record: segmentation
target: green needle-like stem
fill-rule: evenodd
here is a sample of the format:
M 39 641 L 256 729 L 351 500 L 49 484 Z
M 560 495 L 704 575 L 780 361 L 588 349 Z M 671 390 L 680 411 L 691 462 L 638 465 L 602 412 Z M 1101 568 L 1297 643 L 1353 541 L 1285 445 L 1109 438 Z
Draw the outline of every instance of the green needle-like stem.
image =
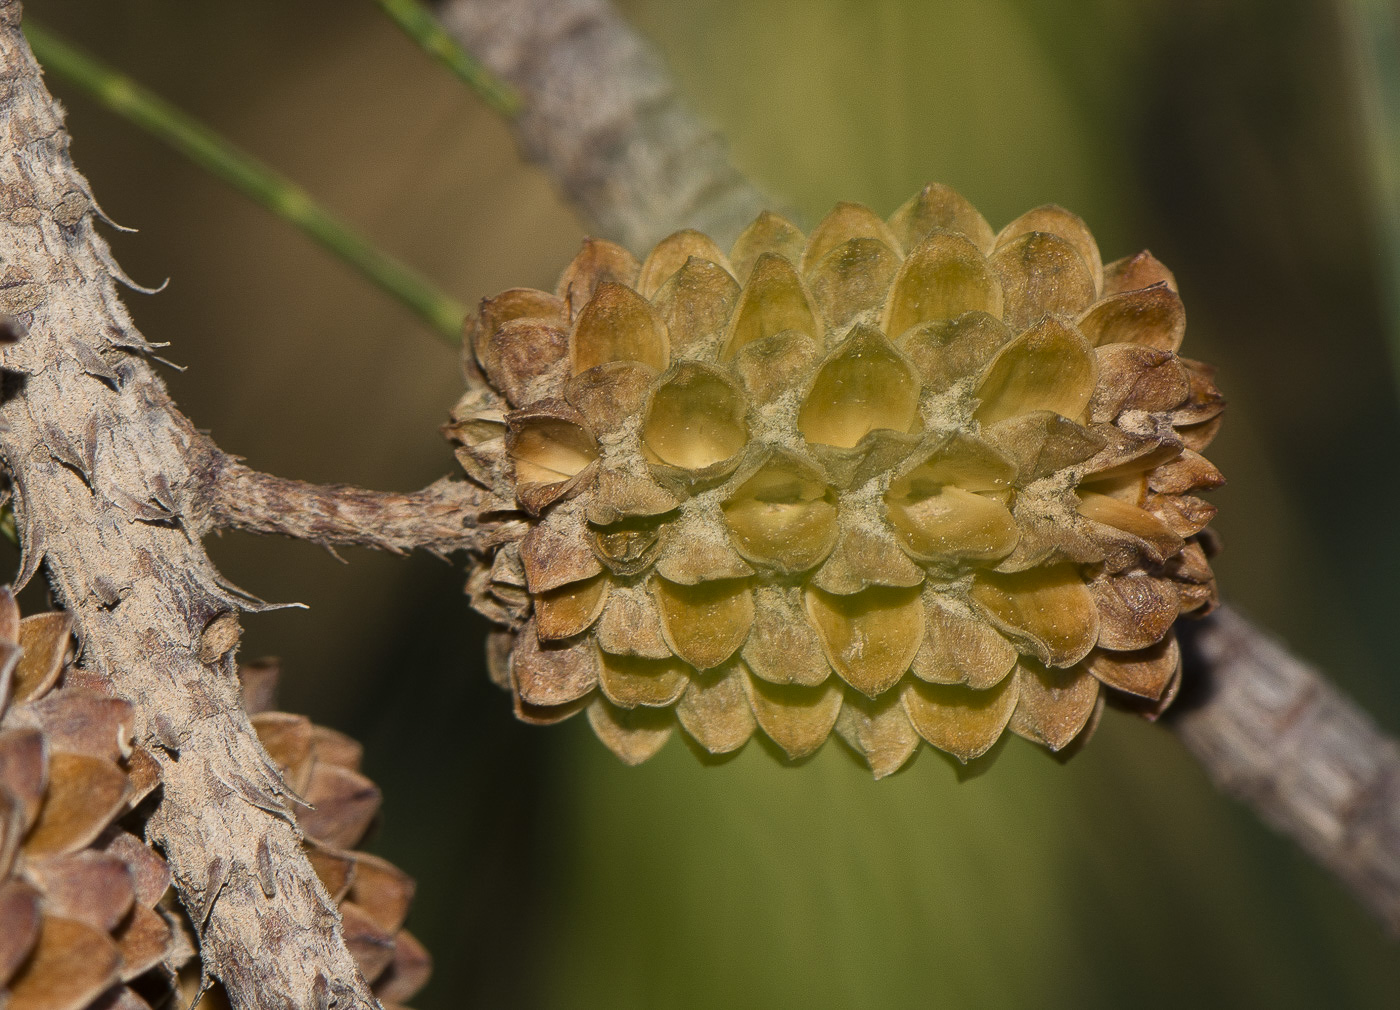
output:
M 411 267 L 384 252 L 319 205 L 305 190 L 190 116 L 93 57 L 26 19 L 23 29 L 36 56 L 47 73 L 81 88 L 99 103 L 153 134 L 199 165 L 300 230 L 422 317 L 435 331 L 450 341 L 459 341 L 467 308 Z
M 474 90 L 497 112 L 511 118 L 520 111 L 521 101 L 519 94 L 507 83 L 497 78 L 468 54 L 443 30 L 430 10 L 418 0 L 374 0 L 377 4 L 409 37 Z

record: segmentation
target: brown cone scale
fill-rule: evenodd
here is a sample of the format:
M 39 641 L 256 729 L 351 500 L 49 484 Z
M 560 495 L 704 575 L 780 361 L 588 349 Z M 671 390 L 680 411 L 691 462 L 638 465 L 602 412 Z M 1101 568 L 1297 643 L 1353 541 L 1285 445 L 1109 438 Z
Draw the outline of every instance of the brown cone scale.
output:
M 884 220 L 858 204 L 841 204 L 807 235 L 775 214 L 760 215 L 727 252 L 693 230 L 668 237 L 641 261 L 610 243 L 590 239 L 551 294 L 517 289 L 486 301 L 468 328 L 468 372 L 491 383 L 463 398 L 449 427 L 469 476 L 519 508 L 523 540 L 483 559 L 471 582 L 474 604 L 504 628 L 492 667 L 523 719 L 546 724 L 585 711 L 600 739 L 628 764 L 650 758 L 678 727 L 711 754 L 732 752 L 760 731 L 792 759 L 809 755 L 835 732 L 881 776 L 897 771 L 924 741 L 964 762 L 986 754 L 1006 729 L 1058 752 L 1091 733 L 1105 699 L 1165 706 L 1180 680 L 1173 624 L 1178 615 L 1206 613 L 1217 596 L 1200 538 L 1215 509 L 1199 497 L 1224 479 L 1204 455 L 1224 407 L 1208 366 L 1178 356 L 1187 321 L 1174 276 L 1148 252 L 1105 264 L 1087 224 L 1061 207 L 1038 207 L 996 232 L 964 198 L 933 183 Z

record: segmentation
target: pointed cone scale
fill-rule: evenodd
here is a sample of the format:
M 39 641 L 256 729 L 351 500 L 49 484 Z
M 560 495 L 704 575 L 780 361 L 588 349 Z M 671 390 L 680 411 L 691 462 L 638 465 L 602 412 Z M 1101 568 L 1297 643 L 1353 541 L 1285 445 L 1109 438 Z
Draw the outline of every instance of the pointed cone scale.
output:
M 1183 303 L 1175 292 L 1163 282 L 1147 288 L 1108 296 L 1100 300 L 1083 313 L 1078 322 L 1081 331 L 1094 346 L 1120 343 L 1143 346 L 1174 353 L 1180 346 L 1186 330 L 1186 318 Z
M 609 361 L 636 361 L 662 372 L 669 364 L 669 340 L 663 322 L 650 304 L 635 291 L 620 284 L 604 282 L 580 313 L 569 338 L 570 370 L 575 375 Z
M 122 961 L 119 971 L 119 976 L 123 982 L 129 982 L 160 965 L 170 951 L 174 938 L 171 927 L 163 916 L 149 908 L 136 905 L 128 918 L 113 932 L 113 937 L 117 942 Z
M 659 609 L 652 595 L 642 586 L 616 586 L 611 592 L 595 631 L 596 638 L 601 649 L 611 654 L 664 660 L 672 656 L 672 652 L 664 637 Z
M 565 400 L 579 412 L 585 427 L 597 436 L 602 436 L 620 429 L 642 408 L 659 372 L 651 366 L 634 361 L 611 361 L 598 365 L 568 379 L 564 387 Z
M 929 684 L 918 681 L 907 682 L 902 691 L 901 701 L 915 731 L 932 746 L 966 763 L 987 753 L 1003 733 L 1015 709 L 1019 695 L 1018 678 L 1005 676 L 1000 682 L 982 691 L 962 685 Z
M 1099 682 L 1081 666 L 1073 666 L 1066 669 L 1050 669 L 1029 658 L 1022 658 L 1016 674 L 1020 694 L 1008 727 L 1018 735 L 1045 746 L 1052 751 L 1061 751 L 1084 730 L 1095 712 L 1099 693 Z
M 103 931 L 81 923 L 54 917 L 45 917 L 41 925 L 39 939 L 30 956 L 11 982 L 9 1006 L 13 1010 L 28 1008 L 32 1010 L 81 1010 L 119 979 L 121 956 L 116 943 Z
M 719 357 L 720 362 L 727 362 L 749 343 L 788 330 L 796 330 L 820 342 L 823 334 L 823 329 L 814 314 L 811 301 L 800 278 L 790 262 L 780 257 L 766 254 L 760 257 L 740 297 L 726 334 Z
M 542 593 L 570 583 L 590 578 L 602 571 L 602 567 L 589 544 L 580 506 L 569 502 L 569 506 L 552 509 L 539 523 L 533 525 L 521 543 L 521 558 L 530 592 Z
M 306 855 L 314 870 L 333 901 L 338 903 L 346 896 L 353 881 L 357 862 L 352 856 L 335 850 L 312 844 L 306 847 Z
M 361 771 L 363 756 L 363 745 L 349 735 L 325 726 L 313 725 L 312 734 L 312 752 L 316 761 L 332 764 L 355 771 Z
M 886 429 L 908 433 L 917 421 L 920 383 L 913 366 L 876 328 L 857 325 L 820 367 L 798 413 L 797 427 L 806 441 L 844 448 L 855 447 L 871 430 Z
M 515 461 L 516 479 L 519 484 L 556 485 L 576 477 L 598 459 L 598 447 L 593 435 L 581 424 L 582 419 L 573 408 L 561 400 L 515 412 L 508 416 L 507 451 Z
M 800 269 L 806 276 L 832 251 L 850 241 L 861 239 L 878 241 L 892 250 L 899 249 L 899 241 L 889 226 L 866 206 L 842 201 L 812 231 L 802 255 Z
M 23 651 L 13 672 L 12 701 L 16 703 L 40 697 L 49 691 L 58 680 L 71 643 L 73 616 L 67 612 L 49 612 L 26 617 L 20 622 L 19 643 Z
M 373 982 L 391 963 L 393 955 L 393 940 L 392 933 L 383 929 L 374 919 L 352 901 L 344 901 L 339 907 L 345 943 L 361 972 L 367 981 Z
M 653 304 L 667 330 L 673 358 L 713 357 L 740 297 L 741 287 L 724 267 L 704 259 L 691 258 L 662 286 L 653 299 Z
M 0 641 L 17 641 L 19 635 L 21 612 L 15 600 L 13 592 L 9 585 L 0 586 Z
M 685 665 L 672 657 L 660 660 L 617 656 L 606 653 L 599 653 L 598 683 L 605 697 L 619 708 L 630 709 L 638 707 L 665 708 L 674 705 L 685 691 L 688 683 Z
M 101 843 L 102 851 L 115 855 L 125 863 L 132 878 L 136 902 L 149 907 L 154 906 L 165 893 L 171 882 L 171 872 L 164 859 L 139 838 L 126 831 L 116 830 L 103 836 Z
M 268 755 L 286 778 L 289 786 L 299 793 L 304 790 L 311 763 L 312 726 L 308 718 L 294 714 L 276 711 L 260 713 L 251 718 L 252 725 Z
M 1152 412 L 1171 410 L 1186 400 L 1190 391 L 1189 379 L 1185 370 L 1176 357 L 1168 352 L 1135 344 L 1117 343 L 1096 347 L 1099 381 L 1090 403 L 1089 420 L 1099 423 L 1111 421 L 1127 408 Z
M 950 485 L 945 485 L 925 495 L 886 496 L 886 504 L 888 517 L 900 544 L 911 556 L 924 560 L 944 559 L 974 561 L 993 561 L 1008 555 L 1016 546 L 1021 534 L 1010 512 L 999 501 Z
M 924 595 L 926 628 L 925 637 L 911 665 L 914 675 L 924 681 L 937 684 L 965 684 L 979 692 L 1004 681 L 1015 665 L 1018 654 L 1010 642 L 982 619 L 972 614 L 965 605 L 927 591 Z
M 542 641 L 566 639 L 582 633 L 597 620 L 606 602 L 610 581 L 608 575 L 600 573 L 589 579 L 567 584 L 556 589 L 539 594 L 534 600 L 537 634 Z
M 593 299 L 599 286 L 604 283 L 632 286 L 636 281 L 640 267 L 634 256 L 624 248 L 609 241 L 586 238 L 580 251 L 562 274 L 556 290 L 565 307 L 569 321 L 576 319 L 583 307 Z
M 1102 574 L 1088 584 L 1099 613 L 1099 629 L 1098 644 L 1105 649 L 1127 651 L 1147 648 L 1164 639 L 1177 617 L 1180 599 L 1179 591 L 1171 580 L 1136 571 L 1120 574 Z
M 1004 420 L 983 429 L 983 438 L 1016 464 L 1018 485 L 1024 485 L 1089 459 L 1105 447 L 1106 437 L 1052 411 L 1035 411 Z
M 844 522 L 835 548 L 811 579 L 811 585 L 828 593 L 851 595 L 873 586 L 913 587 L 922 583 L 925 574 L 901 549 L 899 543 L 881 523 L 868 521 L 864 522 Z
M 90 756 L 59 753 L 50 756 L 48 788 L 36 822 L 25 840 L 24 850 L 32 856 L 69 853 L 90 845 L 121 810 L 128 793 L 128 776 L 112 762 Z
M 1142 541 L 1154 559 L 1160 561 L 1179 552 L 1184 542 L 1166 523 L 1149 512 L 1127 501 L 1090 491 L 1079 491 L 1078 513 L 1092 521 L 1132 535 Z
M 639 707 L 634 709 L 621 709 L 602 698 L 598 698 L 587 708 L 589 721 L 597 737 L 625 764 L 635 766 L 654 756 L 665 744 L 672 734 L 675 722 L 670 710 Z
M 568 351 L 568 331 L 558 325 L 550 325 L 535 319 L 517 319 L 479 337 L 477 355 L 493 387 L 501 392 L 514 407 L 531 401 L 537 381 L 565 357 Z
M 690 677 L 687 689 L 676 706 L 676 716 L 682 727 L 698 744 L 711 754 L 721 754 L 733 752 L 745 744 L 757 727 L 743 682 L 745 674 L 739 664 L 730 664 L 722 668 Z
M 812 568 L 830 553 L 838 536 L 836 496 L 816 467 L 789 450 L 780 449 L 761 459 L 752 476 L 742 483 L 721 506 L 735 549 L 748 561 L 772 566 L 783 572 L 795 573 Z
M 817 687 L 772 684 L 751 676 L 745 676 L 744 682 L 756 721 L 765 734 L 793 760 L 808 756 L 820 748 L 830 734 L 839 716 L 843 703 L 843 691 L 833 679 Z
M 1225 482 L 1224 476 L 1216 466 L 1203 456 L 1191 449 L 1184 449 L 1178 458 L 1154 468 L 1148 476 L 1148 486 L 1154 493 L 1179 494 L 1200 490 L 1209 490 L 1222 486 Z
M 5 927 L 0 933 L 0 991 L 4 990 L 8 981 L 29 955 L 38 939 L 40 924 L 40 897 L 31 887 L 16 879 L 0 881 L 0 921 Z
M 742 657 L 754 675 L 771 683 L 817 686 L 830 676 L 830 667 L 815 629 L 805 619 L 798 589 L 773 586 L 760 586 L 755 589 L 755 617 L 753 627 L 741 650 Z
M 118 760 L 128 752 L 135 723 L 135 711 L 131 703 L 93 690 L 79 687 L 65 687 L 25 706 L 25 719 L 42 728 L 50 749 Z
M 1025 413 L 1047 409 L 1077 422 L 1084 415 L 1097 380 L 1097 361 L 1089 344 L 1072 325 L 1058 319 L 1046 318 L 1002 348 L 989 364 L 978 385 L 976 393 L 980 403 L 973 416 L 985 426 Z
M 337 848 L 350 849 L 364 837 L 381 805 L 382 795 L 378 787 L 363 775 L 334 765 L 316 764 L 313 768 L 304 798 L 314 809 L 299 809 L 297 821 L 306 836 L 322 844 Z
M 394 937 L 394 950 L 392 962 L 375 981 L 374 987 L 375 995 L 386 1004 L 386 1010 L 392 1005 L 410 999 L 425 986 L 431 974 L 432 966 L 431 956 L 421 943 L 406 930 L 399 930 Z
M 653 578 L 650 583 L 651 592 L 657 602 L 667 643 L 678 657 L 700 670 L 716 667 L 733 655 L 748 635 L 754 619 L 754 603 L 748 579 L 721 580 L 688 586 L 672 583 L 662 578 Z
M 972 204 L 949 187 L 938 183 L 930 183 L 898 209 L 888 220 L 905 251 L 915 249 L 935 228 L 963 234 L 984 254 L 991 252 L 995 237 L 992 228 Z
M 897 772 L 917 750 L 919 739 L 901 702 L 899 692 L 891 692 L 875 702 L 855 692 L 848 692 L 834 728 L 845 742 L 866 761 L 877 780 Z
M 1133 256 L 1127 257 L 1106 265 L 1104 272 L 1103 294 L 1109 295 L 1146 288 L 1159 283 L 1164 283 L 1173 291 L 1178 290 L 1175 276 L 1147 250 Z
M 701 470 L 736 456 L 748 441 L 748 429 L 745 420 L 747 405 L 744 393 L 725 372 L 713 366 L 696 362 L 681 362 L 660 379 L 648 402 L 641 431 L 643 449 L 650 459 L 688 470 Z
M 688 513 L 671 525 L 656 564 L 656 571 L 666 580 L 684 585 L 693 585 L 708 581 L 741 578 L 754 574 L 754 568 L 743 559 L 731 545 L 727 529 L 711 515 L 696 511 Z
M 528 704 L 545 707 L 564 704 L 584 696 L 596 685 L 598 676 L 597 657 L 590 641 L 583 637 L 559 641 L 543 641 L 538 638 L 536 617 L 522 629 L 512 659 L 512 677 L 521 697 Z
M 26 875 L 44 894 L 45 914 L 82 922 L 105 932 L 111 932 L 131 910 L 134 899 L 133 881 L 126 865 L 118 856 L 96 851 L 82 850 L 74 853 L 29 859 L 26 863 Z
M 1110 651 L 1098 649 L 1091 653 L 1085 662 L 1087 668 L 1104 686 L 1152 701 L 1160 699 L 1179 672 L 1181 664 L 1180 650 L 1175 634 L 1169 634 L 1163 640 L 1147 648 L 1133 651 Z
M 933 393 L 943 392 L 963 377 L 979 374 L 1000 348 L 1013 339 L 1013 331 L 993 315 L 983 312 L 970 312 L 958 317 L 924 324 L 908 330 L 897 340 L 897 346 L 914 363 L 927 389 Z
M 682 268 L 691 257 L 711 262 L 727 270 L 729 266 L 728 259 L 709 237 L 695 230 L 687 229 L 672 234 L 664 239 L 653 248 L 642 265 L 637 283 L 637 290 L 644 298 L 651 299 L 674 274 Z
M 813 370 L 822 353 L 817 342 L 807 335 L 795 330 L 788 330 L 745 344 L 730 364 L 742 380 L 751 400 L 758 404 L 766 404 L 788 390 L 802 385 Z
M 1073 565 L 1061 564 L 1010 574 L 985 572 L 975 575 L 970 598 L 1005 634 L 1026 644 L 1041 661 L 1056 667 L 1070 666 L 1083 658 L 1097 641 L 1099 627 L 1098 611 L 1091 593 Z
M 894 340 L 920 324 L 954 319 L 970 312 L 984 312 L 999 320 L 1003 313 L 1003 297 L 1000 282 L 986 259 L 970 240 L 955 233 L 936 231 L 910 252 L 893 281 L 883 313 L 881 327 Z
M 0 731 L 0 795 L 8 796 L 16 803 L 21 819 L 21 830 L 33 822 L 37 815 L 48 783 L 48 765 L 49 753 L 42 732 L 32 728 L 17 728 Z
M 804 274 L 820 316 L 829 326 L 839 329 L 846 327 L 858 317 L 883 305 L 900 264 L 898 254 L 887 243 L 871 238 L 854 238 L 832 249 Z
M 922 640 L 924 632 L 923 608 L 918 589 L 873 588 L 848 596 L 837 596 L 809 587 L 804 592 L 805 610 L 821 641 L 832 668 L 850 685 L 870 697 L 875 697 L 893 687 L 909 668 Z
M 1078 250 L 1070 243 L 1054 235 L 1041 232 L 1030 232 L 998 247 L 989 259 L 1001 283 L 1004 298 L 1003 319 L 1015 329 L 1025 328 L 1047 313 L 1075 317 L 1092 304 L 1096 296 L 1094 277 Z
M 734 275 L 741 284 L 748 284 L 758 260 L 765 254 L 779 256 L 794 264 L 800 261 L 806 242 L 805 236 L 795 225 L 778 215 L 765 210 L 743 231 L 730 251 L 730 258 L 734 268 Z
M 1056 205 L 1045 205 L 1024 213 L 1005 227 L 995 240 L 998 248 L 1010 244 L 1013 240 L 1032 233 L 1044 233 L 1053 235 L 1070 244 L 1079 254 L 1089 272 L 1096 292 L 1103 289 L 1104 269 L 1097 244 L 1088 226 L 1079 216 Z

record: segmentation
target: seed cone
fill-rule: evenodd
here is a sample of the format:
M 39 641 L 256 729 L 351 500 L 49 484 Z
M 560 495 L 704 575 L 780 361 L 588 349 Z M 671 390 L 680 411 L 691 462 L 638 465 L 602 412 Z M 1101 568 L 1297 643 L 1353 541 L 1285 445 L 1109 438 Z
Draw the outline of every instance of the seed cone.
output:
M 65 613 L 44 613 L 22 619 L 8 587 L 0 590 L 0 1004 L 14 1010 L 80 1010 L 87 1007 L 138 1010 L 159 1002 L 170 990 L 164 963 L 177 942 L 170 912 L 159 903 L 171 880 L 164 860 L 127 828 L 140 829 L 134 809 L 159 783 L 159 768 L 150 756 L 132 745 L 134 714 L 130 704 L 112 697 L 70 666 L 72 619 Z
M 413 879 L 383 858 L 355 849 L 369 832 L 379 810 L 381 795 L 377 786 L 360 772 L 362 746 L 350 737 L 301 716 L 273 709 L 280 667 L 276 660 L 259 660 L 239 667 L 244 706 L 260 739 L 291 790 L 307 804 L 295 808 L 307 857 L 340 911 L 347 943 L 370 987 L 388 1010 L 398 1009 L 424 986 L 431 972 L 431 958 L 423 946 L 403 926 L 416 886 Z M 197 956 L 179 966 L 183 1005 L 188 1007 L 200 990 L 201 972 Z M 219 1010 L 229 1005 L 221 987 L 216 984 L 197 1003 L 198 1010 Z
M 708 237 L 686 230 L 663 241 L 640 263 L 621 247 L 590 239 L 551 293 L 517 288 L 485 300 L 467 332 L 468 391 L 447 427 L 465 471 L 523 519 L 520 538 L 483 557 L 467 584 L 476 608 L 501 626 L 489 646 L 493 678 L 511 692 L 522 720 L 548 724 L 585 711 L 600 740 L 630 764 L 660 750 L 677 724 L 709 753 L 735 751 L 758 729 L 792 759 L 813 753 L 834 730 L 882 776 L 897 770 L 924 741 L 964 762 L 985 754 L 1006 729 L 1057 752 L 1087 737 L 1109 697 L 1155 718 L 1175 696 L 1181 669 L 1172 622 L 1216 603 L 1204 529 L 1216 510 L 1195 495 L 1224 480 L 1201 453 L 1216 433 L 1223 404 L 1207 366 L 1178 356 L 1186 320 L 1173 275 L 1147 252 L 1105 265 L 1084 221 L 1057 206 L 1032 210 L 996 234 L 972 206 L 948 188 L 931 184 L 884 221 L 862 206 L 842 203 L 808 235 L 772 213 L 760 216 L 725 255 Z

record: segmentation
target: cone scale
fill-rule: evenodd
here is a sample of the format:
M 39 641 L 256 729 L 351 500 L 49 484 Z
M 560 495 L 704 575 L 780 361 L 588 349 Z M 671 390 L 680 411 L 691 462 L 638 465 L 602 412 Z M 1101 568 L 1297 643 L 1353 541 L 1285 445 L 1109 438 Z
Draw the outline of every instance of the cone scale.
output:
M 1148 253 L 1105 264 L 1084 221 L 1057 206 L 1034 209 L 996 233 L 965 199 L 935 183 L 884 220 L 862 206 L 842 203 L 807 236 L 779 216 L 763 214 L 726 253 L 696 231 L 673 234 L 640 262 L 619 246 L 590 239 L 551 293 L 517 288 L 485 300 L 466 332 L 470 384 L 448 427 L 466 472 L 519 514 L 518 537 L 481 559 L 467 586 L 477 609 L 501 626 L 491 643 L 492 674 L 527 722 L 552 723 L 585 711 L 600 739 L 628 764 L 650 758 L 678 727 L 711 753 L 731 752 L 762 732 L 792 759 L 813 753 L 834 731 L 881 776 L 899 769 L 923 741 L 965 762 L 982 756 L 1006 729 L 1055 751 L 1086 739 L 1107 699 L 1154 717 L 1172 701 L 1181 677 L 1173 621 L 1210 610 L 1217 597 L 1207 558 L 1213 508 L 1196 495 L 1223 482 L 1203 455 L 1224 407 L 1207 366 L 1179 356 L 1186 316 L 1171 273 Z

